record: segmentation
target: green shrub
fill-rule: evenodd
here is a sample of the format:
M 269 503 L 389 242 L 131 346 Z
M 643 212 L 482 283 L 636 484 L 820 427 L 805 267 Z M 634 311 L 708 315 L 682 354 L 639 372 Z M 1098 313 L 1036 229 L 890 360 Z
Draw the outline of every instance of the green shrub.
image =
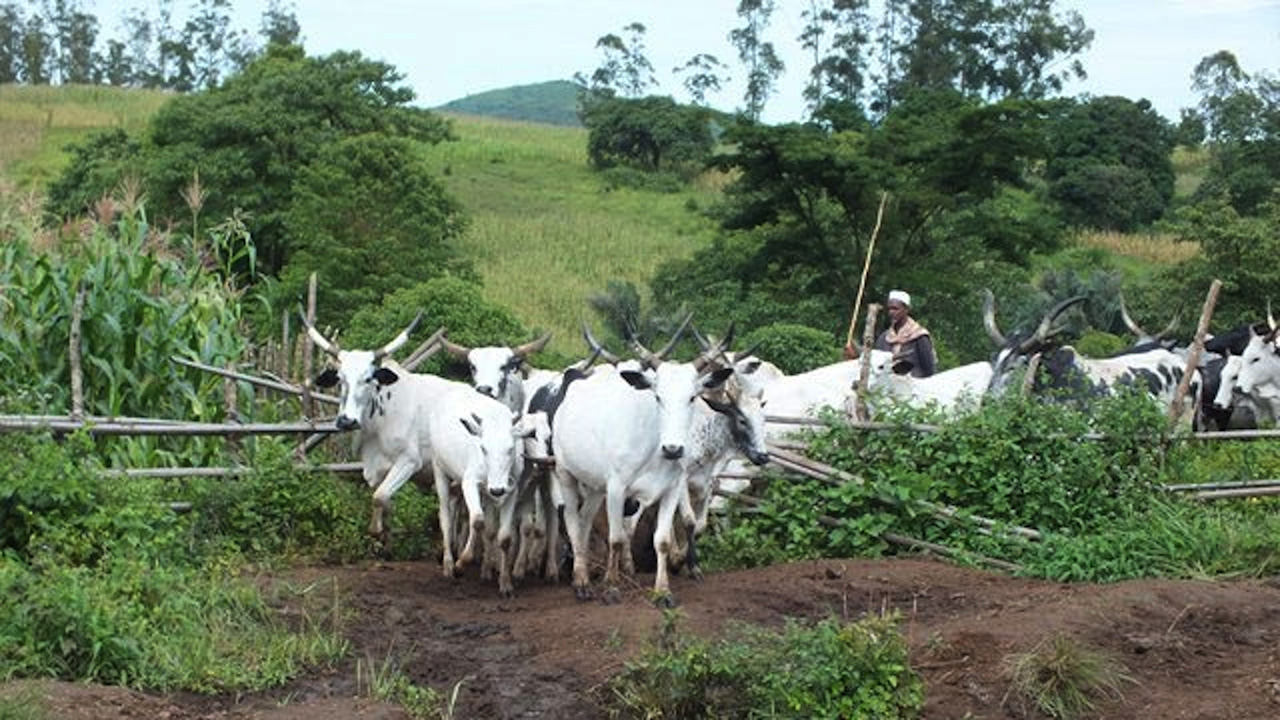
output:
M 609 707 L 617 716 L 649 718 L 737 718 L 874 719 L 915 718 L 923 704 L 923 683 L 908 664 L 908 648 L 893 616 L 870 617 L 851 623 L 830 619 L 809 625 L 790 619 L 780 631 L 744 624 L 731 625 L 722 638 L 714 642 L 682 636 L 676 631 L 674 617 L 668 614 L 658 644 L 627 665 L 625 670 L 609 682 Z
M 784 372 L 791 374 L 801 373 L 826 364 L 837 362 L 841 359 L 841 345 L 829 333 L 807 326 L 789 323 L 774 323 L 756 329 L 746 334 L 735 346 L 745 348 L 754 347 L 756 355 L 775 364 Z

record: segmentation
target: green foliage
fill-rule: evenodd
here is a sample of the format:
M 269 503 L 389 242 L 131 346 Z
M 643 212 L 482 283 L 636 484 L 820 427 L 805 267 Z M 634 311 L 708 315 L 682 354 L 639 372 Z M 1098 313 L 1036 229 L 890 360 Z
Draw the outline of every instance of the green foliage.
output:
M 1269 270 L 1280 251 L 1280 197 L 1261 206 L 1257 215 L 1245 216 L 1236 211 L 1223 197 L 1196 205 L 1179 208 L 1170 226 L 1179 237 L 1200 242 L 1201 254 L 1162 274 L 1161 281 L 1173 305 L 1177 297 L 1201 297 L 1213 279 L 1220 279 L 1224 286 L 1213 316 L 1215 328 L 1229 328 L 1257 322 L 1263 317 L 1265 298 L 1280 298 L 1280 275 Z
M 841 360 L 841 345 L 830 334 L 808 326 L 788 323 L 775 323 L 752 330 L 735 343 L 736 347 L 755 348 L 755 354 L 775 364 L 785 373 L 796 374 Z
M 588 94 L 580 112 L 583 125 L 589 130 L 587 152 L 591 164 L 598 169 L 624 165 L 647 171 L 678 170 L 699 170 L 716 143 L 712 132 L 712 112 L 704 107 L 677 104 L 672 98 L 656 96 L 634 99 Z
M 471 347 L 494 345 L 512 345 L 528 342 L 530 334 L 508 310 L 484 299 L 481 289 L 477 285 L 457 277 L 440 277 L 390 293 L 376 306 L 367 306 L 353 315 L 349 327 L 343 330 L 340 341 L 345 348 L 375 348 L 384 344 L 407 326 L 419 311 L 424 312 L 420 330 L 421 340 L 440 326 L 447 328 L 451 341 Z M 440 353 L 421 365 L 417 371 L 439 373 L 446 369 L 449 361 L 447 353 Z M 324 322 L 325 311 L 322 306 L 320 313 Z
M 1172 127 L 1145 101 L 1136 102 L 1120 97 L 1097 97 L 1082 102 L 1061 100 L 1058 112 L 1049 124 L 1050 145 L 1054 148 L 1045 169 L 1052 197 L 1061 205 L 1064 219 L 1070 224 L 1096 229 L 1130 231 L 1149 224 L 1162 216 L 1174 194 L 1174 173 L 1171 158 L 1175 142 Z
M 1023 703 L 1056 720 L 1071 720 L 1087 716 L 1101 699 L 1121 699 L 1121 686 L 1134 681 L 1119 662 L 1098 651 L 1087 648 L 1064 634 L 1059 633 L 1042 641 L 1029 652 L 1012 654 L 1005 659 L 1006 670 L 1013 688 Z
M 141 180 L 149 198 L 150 215 L 189 229 L 190 210 L 182 196 L 196 172 L 209 190 L 202 213 L 223 218 L 242 210 L 260 252 L 264 271 L 272 276 L 285 266 L 296 238 L 289 235 L 285 220 L 294 199 L 294 183 L 301 171 L 343 139 L 371 133 L 429 143 L 439 142 L 448 136 L 447 126 L 434 114 L 409 106 L 414 92 L 399 83 L 403 76 L 385 63 L 369 60 L 354 52 L 337 52 L 322 58 L 308 58 L 298 46 L 272 46 L 267 53 L 215 88 L 174 98 L 156 114 L 136 156 L 119 153 L 115 172 L 110 171 L 111 159 L 80 152 L 58 183 L 57 202 L 49 208 L 58 218 L 76 215 L 86 209 L 78 203 L 110 192 L 133 168 L 133 157 L 141 157 Z
M 310 274 L 318 275 L 317 303 L 324 308 L 326 321 L 343 327 L 358 309 L 374 306 L 389 293 L 449 272 L 475 278 L 469 264 L 456 259 L 455 241 L 466 228 L 458 207 L 423 163 L 408 140 L 376 134 L 344 138 L 318 150 L 312 162 L 300 171 L 292 186 L 294 199 L 283 220 L 288 233 L 293 239 L 291 256 L 281 274 L 277 306 L 290 307 L 305 297 Z
M 799 718 L 884 719 L 917 717 L 923 703 L 923 682 L 909 666 L 906 642 L 897 629 L 898 618 L 892 616 L 868 617 L 852 623 L 829 619 L 808 625 L 789 619 L 781 631 L 734 623 L 721 638 L 712 643 L 678 633 L 673 616 L 667 616 L 656 646 L 641 654 L 608 683 L 610 709 L 618 716 L 644 718 Z
M 348 562 L 369 556 L 375 547 L 366 530 L 371 504 L 369 491 L 359 477 L 345 478 L 294 470 L 291 444 L 284 442 L 259 442 L 250 463 L 253 473 L 232 480 L 194 485 L 186 491 L 172 493 L 172 498 L 192 502 L 190 538 L 204 553 L 215 555 L 236 555 L 252 558 L 298 557 L 321 562 Z M 431 533 L 419 531 L 433 528 L 436 515 L 434 492 L 424 493 L 408 488 L 398 494 L 395 515 L 398 526 L 413 530 L 397 535 L 391 551 L 398 559 L 414 559 L 429 554 Z

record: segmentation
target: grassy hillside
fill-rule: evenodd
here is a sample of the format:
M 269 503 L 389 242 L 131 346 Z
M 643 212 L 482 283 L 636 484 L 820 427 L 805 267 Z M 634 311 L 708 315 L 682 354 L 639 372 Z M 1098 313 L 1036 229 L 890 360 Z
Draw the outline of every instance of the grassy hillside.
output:
M 93 131 L 113 127 L 121 127 L 131 131 L 144 127 L 146 122 L 172 94 L 163 91 L 131 90 L 99 86 L 32 86 L 0 85 L 0 176 L 22 187 L 32 187 L 46 182 L 59 172 L 66 160 L 63 147 Z
M 448 187 L 469 210 L 473 220 L 464 240 L 484 277 L 487 297 L 512 309 L 525 324 L 554 331 L 553 349 L 576 355 L 583 349 L 579 331 L 583 320 L 595 320 L 587 304 L 587 297 L 604 289 L 610 279 L 631 280 L 643 289 L 659 263 L 669 258 L 683 256 L 710 241 L 712 224 L 692 210 L 714 200 L 719 188 L 710 184 L 686 193 L 668 194 L 609 187 L 586 166 L 586 130 L 484 118 L 449 115 L 461 140 L 430 149 L 427 159 L 438 169 Z

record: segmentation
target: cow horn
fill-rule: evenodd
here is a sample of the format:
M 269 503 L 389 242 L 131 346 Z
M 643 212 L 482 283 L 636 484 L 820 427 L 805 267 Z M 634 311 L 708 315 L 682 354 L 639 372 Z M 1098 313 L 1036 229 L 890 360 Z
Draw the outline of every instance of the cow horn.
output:
M 676 330 L 666 345 L 657 354 L 658 359 L 666 359 L 667 355 L 673 350 L 679 341 L 692 319 L 693 313 L 689 312 L 685 317 Z
M 998 329 L 994 316 L 994 295 L 990 290 L 984 288 L 983 319 L 985 328 L 989 336 L 997 346 L 1002 348 L 1008 346 L 1008 341 L 1002 332 Z
M 388 343 L 381 348 L 375 351 L 374 356 L 375 361 L 379 360 L 393 353 L 407 343 L 409 337 L 419 324 L 424 313 L 420 310 L 410 324 Z
M 1047 340 L 1053 323 L 1061 313 L 1073 305 L 1083 302 L 1087 297 L 1079 295 L 1060 302 L 1056 305 L 1045 315 L 1033 336 L 1022 342 L 1019 347 L 1020 353 L 1028 353 L 1042 344 Z
M 1177 327 L 1181 318 L 1181 310 L 1179 310 L 1167 326 L 1153 338 L 1156 340 L 1161 340 L 1169 336 Z
M 713 347 L 704 347 L 704 351 L 699 357 L 694 360 L 694 366 L 700 373 L 709 363 L 717 363 L 722 359 L 727 360 L 726 352 L 731 344 L 736 330 L 736 321 L 731 321 L 729 328 L 725 336 Z
M 1141 339 L 1152 337 L 1135 322 L 1128 312 L 1122 292 L 1118 292 L 1118 298 L 1122 321 L 1130 331 Z
M 541 337 L 527 343 L 512 348 L 513 354 L 522 358 L 526 357 L 530 354 L 539 352 L 544 348 L 551 338 L 552 332 L 547 332 Z
M 1273 315 L 1270 298 L 1268 299 L 1266 304 L 1267 308 L 1267 321 L 1269 326 L 1273 333 L 1277 330 L 1277 323 Z
M 303 309 L 299 305 L 299 313 L 302 322 L 312 340 L 315 345 L 328 354 L 336 358 L 339 355 L 340 349 L 337 344 L 327 339 L 312 325 Z
M 472 348 L 452 342 L 446 336 L 442 336 L 440 342 L 443 347 L 452 355 L 456 358 L 462 360 L 466 360 Z
M 606 350 L 591 332 L 588 325 L 584 322 L 583 327 L 583 337 L 592 353 L 592 357 L 603 357 L 608 362 L 612 364 L 616 364 L 621 360 L 618 356 Z

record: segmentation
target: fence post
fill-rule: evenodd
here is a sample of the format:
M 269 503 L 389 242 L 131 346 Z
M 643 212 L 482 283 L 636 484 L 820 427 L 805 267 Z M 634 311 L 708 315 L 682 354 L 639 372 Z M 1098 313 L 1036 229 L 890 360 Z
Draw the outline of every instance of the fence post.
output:
M 875 340 L 876 318 L 881 305 L 874 303 L 869 303 L 867 313 L 867 317 L 864 328 L 863 345 L 859 375 L 855 388 L 856 393 L 854 407 L 855 420 L 860 422 L 868 420 L 868 412 L 866 402 L 869 381 L 871 354 Z
M 302 348 L 302 377 L 299 383 L 302 389 L 301 401 L 303 418 L 308 421 L 314 420 L 315 412 L 314 400 L 311 393 L 311 388 L 313 369 L 313 343 L 309 332 L 301 333 L 303 339 Z M 309 277 L 306 315 L 307 323 L 314 328 L 316 309 L 317 275 L 313 272 Z M 305 438 L 300 438 L 294 455 L 300 460 L 305 460 L 309 448 Z
M 69 360 L 71 395 L 71 418 L 78 421 L 84 419 L 84 402 L 81 349 L 82 322 L 83 310 L 86 294 L 86 288 L 81 284 L 77 290 L 72 309 L 69 345 Z
M 1198 366 L 1204 345 L 1204 337 L 1208 330 L 1209 325 L 1222 284 L 1220 280 L 1215 278 L 1212 282 L 1205 301 L 1199 323 L 1191 346 L 1189 350 L 1185 367 L 1170 407 L 1169 416 L 1170 423 L 1176 423 L 1181 416 L 1183 411 L 1185 397 L 1188 391 L 1192 375 Z

